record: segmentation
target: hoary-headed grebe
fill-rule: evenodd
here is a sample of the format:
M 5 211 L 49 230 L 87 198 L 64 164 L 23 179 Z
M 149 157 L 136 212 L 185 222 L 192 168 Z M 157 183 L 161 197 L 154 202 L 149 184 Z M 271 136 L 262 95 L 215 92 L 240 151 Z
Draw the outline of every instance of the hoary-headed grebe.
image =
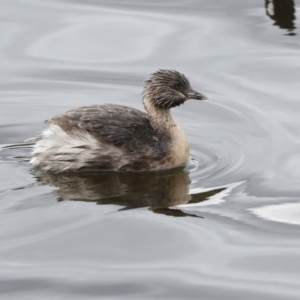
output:
M 204 95 L 192 89 L 188 79 L 182 74 L 174 70 L 160 70 L 153 74 L 145 82 L 143 94 L 143 102 L 147 113 L 126 106 L 113 104 L 95 105 L 77 108 L 47 120 L 49 127 L 43 131 L 36 141 L 30 162 L 33 166 L 45 171 L 57 172 L 95 170 L 112 170 L 127 171 L 156 170 L 179 166 L 187 162 L 189 155 L 189 145 L 185 134 L 173 118 L 170 112 L 171 108 L 181 105 L 188 99 L 195 99 L 202 100 L 207 99 Z

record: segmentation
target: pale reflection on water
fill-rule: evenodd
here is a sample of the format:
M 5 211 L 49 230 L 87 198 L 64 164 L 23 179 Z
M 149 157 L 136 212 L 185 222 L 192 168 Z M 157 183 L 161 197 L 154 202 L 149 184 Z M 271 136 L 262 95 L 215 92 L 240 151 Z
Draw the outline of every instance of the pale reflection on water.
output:
M 98 299 L 103 298 L 126 299 L 300 299 L 299 213 L 300 173 L 299 67 L 300 62 L 299 17 L 299 1 L 262 1 L 238 0 L 150 2 L 134 0 L 20 1 L 13 0 L 1 2 L 0 73 L 0 241 L 0 299 Z M 186 133 L 191 145 L 191 160 L 186 168 L 142 174 L 110 173 L 45 175 L 33 173 L 26 161 L 30 149 L 17 147 L 2 148 L 37 135 L 43 127 L 43 120 L 77 106 L 112 102 L 143 109 L 140 95 L 144 78 L 159 68 L 178 69 L 187 75 L 195 88 L 209 96 L 210 100 L 204 103 L 190 102 L 172 112 Z

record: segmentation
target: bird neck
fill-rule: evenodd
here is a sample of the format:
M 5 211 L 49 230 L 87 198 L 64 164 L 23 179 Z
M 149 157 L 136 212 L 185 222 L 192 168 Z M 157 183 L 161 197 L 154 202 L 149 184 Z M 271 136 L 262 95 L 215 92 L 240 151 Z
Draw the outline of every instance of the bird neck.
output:
M 149 96 L 145 96 L 143 99 L 144 107 L 148 114 L 151 126 L 158 132 L 171 134 L 176 127 L 178 126 L 175 120 L 172 116 L 170 110 L 171 109 L 166 109 L 160 108 L 154 105 L 153 101 Z

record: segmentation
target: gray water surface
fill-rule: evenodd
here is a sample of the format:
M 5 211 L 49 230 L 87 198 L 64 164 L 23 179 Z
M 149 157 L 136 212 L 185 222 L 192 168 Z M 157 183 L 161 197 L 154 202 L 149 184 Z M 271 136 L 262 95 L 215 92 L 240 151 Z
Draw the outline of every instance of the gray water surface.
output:
M 300 42 L 299 35 L 300 1 L 216 0 L 212 1 L 64 0 L 2 0 L 0 15 L 0 242 L 0 299 L 259 299 L 300 299 L 300 96 Z M 193 87 L 208 96 L 211 100 L 203 102 L 191 101 L 172 111 L 178 122 L 185 131 L 191 144 L 191 160 L 185 168 L 139 175 L 110 173 L 42 176 L 31 171 L 26 159 L 31 149 L 25 148 L 12 149 L 11 145 L 35 136 L 45 127 L 43 120 L 78 106 L 112 102 L 142 109 L 141 94 L 144 79 L 159 68 L 177 69 L 187 75 Z

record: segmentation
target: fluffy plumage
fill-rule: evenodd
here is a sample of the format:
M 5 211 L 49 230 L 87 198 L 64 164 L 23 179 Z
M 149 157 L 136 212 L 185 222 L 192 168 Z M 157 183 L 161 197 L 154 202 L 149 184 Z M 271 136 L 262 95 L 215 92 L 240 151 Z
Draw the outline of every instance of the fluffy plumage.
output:
M 180 105 L 190 98 L 205 99 L 203 95 L 191 89 L 188 79 L 177 71 L 159 70 L 150 77 L 145 83 L 143 94 L 143 101 L 147 114 L 136 109 L 121 105 L 110 104 L 81 107 L 56 116 L 46 121 L 50 125 L 41 135 L 35 145 L 30 163 L 34 166 L 46 171 L 61 172 L 65 171 L 92 170 L 98 169 L 105 170 L 146 170 L 170 168 L 182 164 L 187 161 L 189 154 L 188 142 L 184 133 L 177 124 L 170 113 L 170 108 Z

